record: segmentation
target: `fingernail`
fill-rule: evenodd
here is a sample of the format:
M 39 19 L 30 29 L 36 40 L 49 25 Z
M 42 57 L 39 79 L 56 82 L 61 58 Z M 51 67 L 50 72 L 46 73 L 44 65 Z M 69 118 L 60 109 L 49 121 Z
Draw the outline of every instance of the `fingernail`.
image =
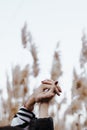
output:
M 58 95 L 59 96 L 60 96 L 59 92 Z
M 58 83 L 58 81 L 55 81 L 55 85 L 59 84 Z
M 59 92 L 61 92 L 63 91 L 59 89 Z

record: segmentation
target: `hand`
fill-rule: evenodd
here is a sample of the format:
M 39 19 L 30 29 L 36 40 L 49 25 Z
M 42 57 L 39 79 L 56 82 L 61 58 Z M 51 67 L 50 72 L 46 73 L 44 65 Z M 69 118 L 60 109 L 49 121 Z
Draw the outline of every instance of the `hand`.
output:
M 42 84 L 47 84 L 45 85 L 49 84 L 47 85 L 53 85 L 51 86 L 52 88 L 51 89 L 58 95 L 60 96 L 60 94 L 62 91 L 62 90 L 58 84 L 58 81 L 51 80 L 47 79 L 47 80 L 42 81 Z
M 59 97 L 60 96 L 60 92 L 62 92 L 60 87 L 58 86 L 58 82 L 51 80 L 45 80 L 41 82 L 43 83 L 38 87 L 40 88 L 35 89 L 34 93 L 30 96 L 28 100 L 25 104 L 24 106 L 29 110 L 32 111 L 34 107 L 34 104 L 40 102 L 47 102 L 51 100 L 55 95 L 56 93 Z
M 49 80 L 46 80 L 42 81 L 42 83 L 39 88 L 36 89 L 34 93 L 35 97 L 35 102 L 47 102 L 51 100 L 55 95 L 56 93 L 59 97 L 60 95 L 60 94 L 62 91 L 60 87 L 58 85 L 58 81 Z

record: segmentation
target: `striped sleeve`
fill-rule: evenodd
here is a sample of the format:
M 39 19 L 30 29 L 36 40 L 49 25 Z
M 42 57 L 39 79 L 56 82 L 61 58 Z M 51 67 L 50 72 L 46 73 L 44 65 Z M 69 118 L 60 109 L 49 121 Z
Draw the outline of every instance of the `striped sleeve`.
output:
M 33 112 L 29 111 L 24 107 L 22 106 L 19 110 L 18 112 L 14 117 L 11 123 L 11 126 L 16 126 L 22 128 L 24 128 L 28 126 L 31 120 L 31 119 L 35 118 L 35 114 Z

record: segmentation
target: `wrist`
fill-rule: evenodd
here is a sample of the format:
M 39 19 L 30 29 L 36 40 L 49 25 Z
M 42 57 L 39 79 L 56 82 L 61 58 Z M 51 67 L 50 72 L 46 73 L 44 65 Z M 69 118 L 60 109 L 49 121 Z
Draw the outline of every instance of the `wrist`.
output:
M 26 103 L 24 105 L 25 108 L 30 111 L 33 111 L 35 103 L 35 98 L 33 94 L 29 97 L 28 101 L 26 101 Z

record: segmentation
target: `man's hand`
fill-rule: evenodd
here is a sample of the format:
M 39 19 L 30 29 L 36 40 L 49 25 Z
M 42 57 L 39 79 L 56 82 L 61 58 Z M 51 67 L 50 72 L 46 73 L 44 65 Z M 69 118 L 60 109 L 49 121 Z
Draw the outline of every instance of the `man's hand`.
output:
M 29 110 L 32 111 L 34 107 L 34 104 L 40 102 L 40 103 L 43 102 L 49 102 L 55 95 L 56 93 L 59 97 L 61 92 L 62 92 L 60 87 L 58 86 L 58 82 L 57 81 L 49 80 L 44 80 L 43 82 L 42 80 L 42 84 L 38 87 L 40 88 L 35 89 L 34 93 L 30 96 L 28 100 L 25 104 L 24 106 Z

